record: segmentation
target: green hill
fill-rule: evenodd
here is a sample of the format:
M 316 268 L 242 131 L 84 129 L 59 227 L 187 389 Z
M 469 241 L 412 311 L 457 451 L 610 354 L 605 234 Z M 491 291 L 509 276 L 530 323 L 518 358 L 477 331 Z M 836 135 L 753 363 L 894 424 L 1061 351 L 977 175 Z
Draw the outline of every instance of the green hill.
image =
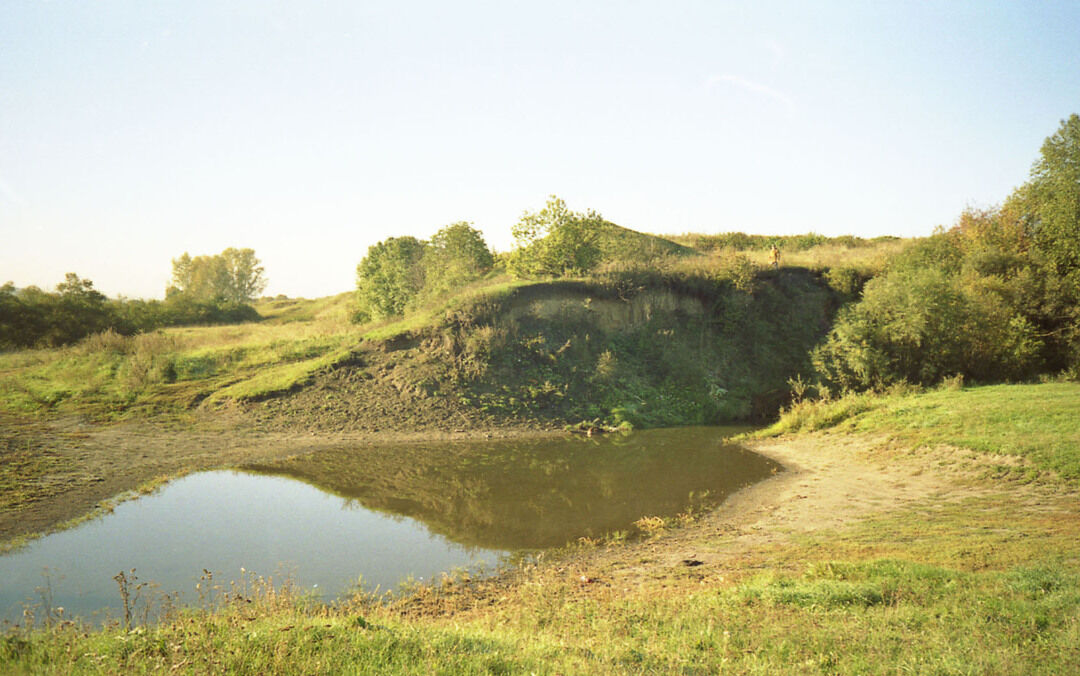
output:
M 645 262 L 664 256 L 689 256 L 699 253 L 691 248 L 659 236 L 639 232 L 608 222 L 604 222 L 598 242 L 604 261 Z
M 349 294 L 314 301 L 282 298 L 260 301 L 262 321 L 230 326 L 177 328 L 131 337 L 105 333 L 68 348 L 0 354 L 0 403 L 10 411 L 28 413 L 81 413 L 95 419 L 209 413 L 226 406 L 259 427 L 351 431 L 448 429 L 516 425 L 561 426 L 586 420 L 611 425 L 649 426 L 710 423 L 770 415 L 785 398 L 788 379 L 808 370 L 807 354 L 828 326 L 839 299 L 819 275 L 793 268 L 737 280 L 665 273 L 647 267 L 585 281 L 501 282 L 473 289 L 397 321 L 357 326 L 348 323 Z M 668 250 L 661 239 L 613 228 L 614 242 L 644 251 Z

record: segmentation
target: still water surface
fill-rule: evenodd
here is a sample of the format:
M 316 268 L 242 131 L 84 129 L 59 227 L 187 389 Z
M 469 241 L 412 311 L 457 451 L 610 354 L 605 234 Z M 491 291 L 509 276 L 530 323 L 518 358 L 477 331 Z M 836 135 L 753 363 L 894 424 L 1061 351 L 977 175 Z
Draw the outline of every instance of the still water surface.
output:
M 195 585 L 206 568 L 220 581 L 240 580 L 242 570 L 280 580 L 283 576 L 330 599 L 346 591 L 361 579 L 365 588 L 393 589 L 407 577 L 427 580 L 458 568 L 493 567 L 511 553 L 559 546 L 583 536 L 594 537 L 628 529 L 642 516 L 668 516 L 720 502 L 729 494 L 772 473 L 774 462 L 723 441 L 724 428 L 686 428 L 637 432 L 629 436 L 364 447 L 315 452 L 269 465 L 193 474 L 170 483 L 153 495 L 120 504 L 113 513 L 75 528 L 42 538 L 0 559 L 0 619 L 20 623 L 24 604 L 41 603 L 41 589 L 48 581 L 53 606 L 92 621 L 119 614 L 120 598 L 113 575 L 134 568 L 140 581 L 153 581 L 162 592 L 180 592 L 182 601 L 198 601 Z

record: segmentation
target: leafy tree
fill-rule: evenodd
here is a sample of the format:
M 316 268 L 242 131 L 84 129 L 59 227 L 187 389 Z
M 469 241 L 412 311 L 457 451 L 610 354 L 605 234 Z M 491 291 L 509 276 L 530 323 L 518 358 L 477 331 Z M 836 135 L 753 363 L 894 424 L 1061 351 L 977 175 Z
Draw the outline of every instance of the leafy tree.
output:
M 40 327 L 42 323 L 39 314 L 22 300 L 11 282 L 6 282 L 0 289 L 0 349 L 8 349 L 32 345 L 36 340 L 37 335 L 41 333 Z
M 0 288 L 0 348 L 6 349 L 36 346 L 57 346 L 73 343 L 90 334 L 122 325 L 105 296 L 93 288 L 92 282 L 73 273 L 67 273 L 65 281 L 58 284 L 53 294 L 34 287 L 28 287 L 17 292 L 10 282 Z
M 899 381 L 930 385 L 949 375 L 962 374 L 975 380 L 992 381 L 1027 378 L 1045 367 L 1047 350 L 1044 332 L 1039 330 L 1042 284 L 1025 249 L 1027 240 L 1022 229 L 1007 210 L 966 210 L 953 228 L 918 242 L 893 261 L 886 272 L 866 284 L 860 301 L 842 310 L 826 340 L 814 353 L 815 366 L 825 378 L 845 388 L 860 389 L 880 387 Z
M 478 278 L 493 267 L 494 258 L 481 233 L 466 222 L 458 222 L 446 226 L 433 235 L 426 248 L 423 259 L 424 284 L 423 295 L 432 296 L 452 290 Z
M 369 247 L 367 255 L 357 267 L 356 320 L 378 319 L 402 314 L 409 302 L 413 300 L 424 286 L 424 269 L 422 262 L 426 247 L 425 243 L 411 236 L 389 238 Z
M 982 285 L 964 285 L 958 277 L 935 267 L 908 267 L 893 271 L 867 282 L 861 301 L 842 310 L 825 342 L 813 354 L 815 366 L 829 380 L 847 389 L 875 388 L 901 381 L 932 385 L 948 375 L 963 374 L 976 380 L 993 381 L 1028 377 L 1040 368 L 1041 341 L 1032 323 L 981 277 Z
M 1025 195 L 1030 211 L 1035 240 L 1044 255 L 1054 266 L 1058 275 L 1067 276 L 1077 274 L 1080 269 L 1080 116 L 1073 114 L 1063 122 L 1057 132 L 1044 141 L 1039 158 L 1032 168 L 1031 179 Z
M 1034 244 L 1033 249 L 1045 283 L 1042 298 L 1042 319 L 1040 327 L 1050 339 L 1051 350 L 1050 363 L 1055 369 L 1069 369 L 1080 376 L 1080 116 L 1074 114 L 1062 122 L 1056 133 L 1045 140 L 1039 158 L 1034 164 L 1029 182 L 1016 191 L 1007 204 L 1029 228 Z
M 891 264 L 886 272 L 866 285 L 860 302 L 842 311 L 826 341 L 815 352 L 815 364 L 825 377 L 845 387 L 861 389 L 903 380 L 929 385 L 947 375 L 962 374 L 984 382 L 1026 378 L 1039 372 L 1069 370 L 1080 375 L 1080 116 L 1073 114 L 1043 145 L 1028 182 L 1013 192 L 1000 208 L 964 211 L 955 226 L 913 246 Z
M 205 255 L 192 258 L 186 251 L 181 257 L 172 261 L 173 267 L 172 286 L 167 289 L 166 296 L 183 295 L 190 299 L 201 299 L 216 302 L 224 302 L 225 270 L 221 260 L 217 256 Z
M 227 304 L 240 305 L 250 303 L 264 290 L 267 282 L 264 275 L 264 270 L 252 249 L 227 248 L 221 254 L 192 257 L 187 253 L 172 261 L 173 267 L 172 285 L 167 292 L 167 297 L 178 293 L 198 302 L 207 302 L 222 305 Z
M 552 195 L 543 209 L 534 213 L 526 212 L 512 230 L 516 245 L 508 260 L 509 270 L 515 275 L 521 277 L 554 276 L 580 274 L 593 269 L 601 260 L 602 253 L 599 243 L 600 235 L 605 222 L 601 215 L 591 210 L 583 214 L 569 211 L 564 201 Z
M 51 345 L 60 345 L 74 342 L 88 335 L 106 330 L 115 323 L 110 309 L 106 304 L 107 298 L 95 289 L 91 280 L 81 279 L 74 273 L 67 273 L 64 281 L 56 286 L 56 295 L 46 303 L 52 306 L 49 315 L 49 326 L 44 341 Z
M 267 283 L 265 272 L 253 250 L 249 248 L 238 249 L 234 248 L 227 248 L 220 255 L 223 261 L 227 283 L 226 290 L 226 300 L 237 305 L 251 303 L 265 290 Z
M 34 286 L 18 290 L 10 282 L 0 287 L 0 349 L 14 349 L 28 347 L 55 347 L 76 342 L 89 335 L 109 330 L 126 335 L 167 326 L 252 321 L 260 318 L 252 306 L 225 301 L 215 302 L 200 300 L 175 289 L 166 301 L 149 300 L 108 299 L 93 287 L 93 282 L 68 272 L 64 281 L 57 285 L 54 292 L 46 292 Z

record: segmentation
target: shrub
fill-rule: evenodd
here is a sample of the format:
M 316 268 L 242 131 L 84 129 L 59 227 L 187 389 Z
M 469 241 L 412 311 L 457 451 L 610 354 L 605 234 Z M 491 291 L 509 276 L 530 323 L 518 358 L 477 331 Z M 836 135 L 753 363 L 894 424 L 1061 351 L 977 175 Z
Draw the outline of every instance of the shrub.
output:
M 448 225 L 433 235 L 426 248 L 421 263 L 423 270 L 423 279 L 422 296 L 428 298 L 456 290 L 477 279 L 490 270 L 494 264 L 494 259 L 481 234 L 467 222 L 459 222 Z
M 369 247 L 368 254 L 357 267 L 357 317 L 362 320 L 383 318 L 401 314 L 405 308 L 416 296 L 424 285 L 424 271 L 421 263 L 426 247 L 425 243 L 411 236 L 389 238 Z
M 1034 326 L 989 284 L 982 279 L 965 286 L 960 278 L 936 268 L 900 268 L 867 283 L 860 303 L 844 308 L 825 342 L 814 353 L 815 366 L 826 379 L 846 388 L 876 388 L 900 381 L 929 385 L 959 372 L 982 382 L 1024 378 L 1039 370 L 1042 343 Z
M 592 270 L 600 262 L 602 253 L 599 245 L 600 231 L 606 223 L 599 214 L 591 210 L 583 214 L 570 211 L 563 200 L 551 195 L 545 207 L 538 212 L 524 214 L 512 230 L 516 245 L 508 260 L 508 270 L 517 277 L 559 276 L 580 274 Z

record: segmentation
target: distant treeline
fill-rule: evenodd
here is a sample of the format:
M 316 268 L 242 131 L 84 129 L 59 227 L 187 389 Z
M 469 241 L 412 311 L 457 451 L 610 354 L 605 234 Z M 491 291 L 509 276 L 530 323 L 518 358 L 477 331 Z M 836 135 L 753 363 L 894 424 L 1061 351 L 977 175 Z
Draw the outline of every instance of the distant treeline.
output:
M 75 343 L 87 336 L 109 330 L 126 336 L 170 326 L 215 324 L 259 320 L 259 315 L 248 303 L 266 286 L 263 271 L 252 249 L 230 249 L 218 255 L 192 258 L 187 254 L 173 261 L 173 279 L 164 301 L 148 300 L 109 299 L 93 287 L 93 282 L 70 272 L 52 293 L 35 287 L 17 289 L 10 282 L 0 287 L 0 350 L 34 347 L 56 347 Z
M 795 235 L 758 235 L 739 232 L 729 232 L 717 234 L 695 234 L 691 233 L 666 237 L 670 240 L 703 252 L 710 252 L 718 250 L 743 251 L 765 250 L 774 245 L 786 252 L 803 251 L 819 246 L 828 245 L 850 248 L 874 246 L 885 241 L 894 241 L 900 238 L 889 236 L 882 236 L 869 239 L 850 235 L 831 237 L 815 233 Z

